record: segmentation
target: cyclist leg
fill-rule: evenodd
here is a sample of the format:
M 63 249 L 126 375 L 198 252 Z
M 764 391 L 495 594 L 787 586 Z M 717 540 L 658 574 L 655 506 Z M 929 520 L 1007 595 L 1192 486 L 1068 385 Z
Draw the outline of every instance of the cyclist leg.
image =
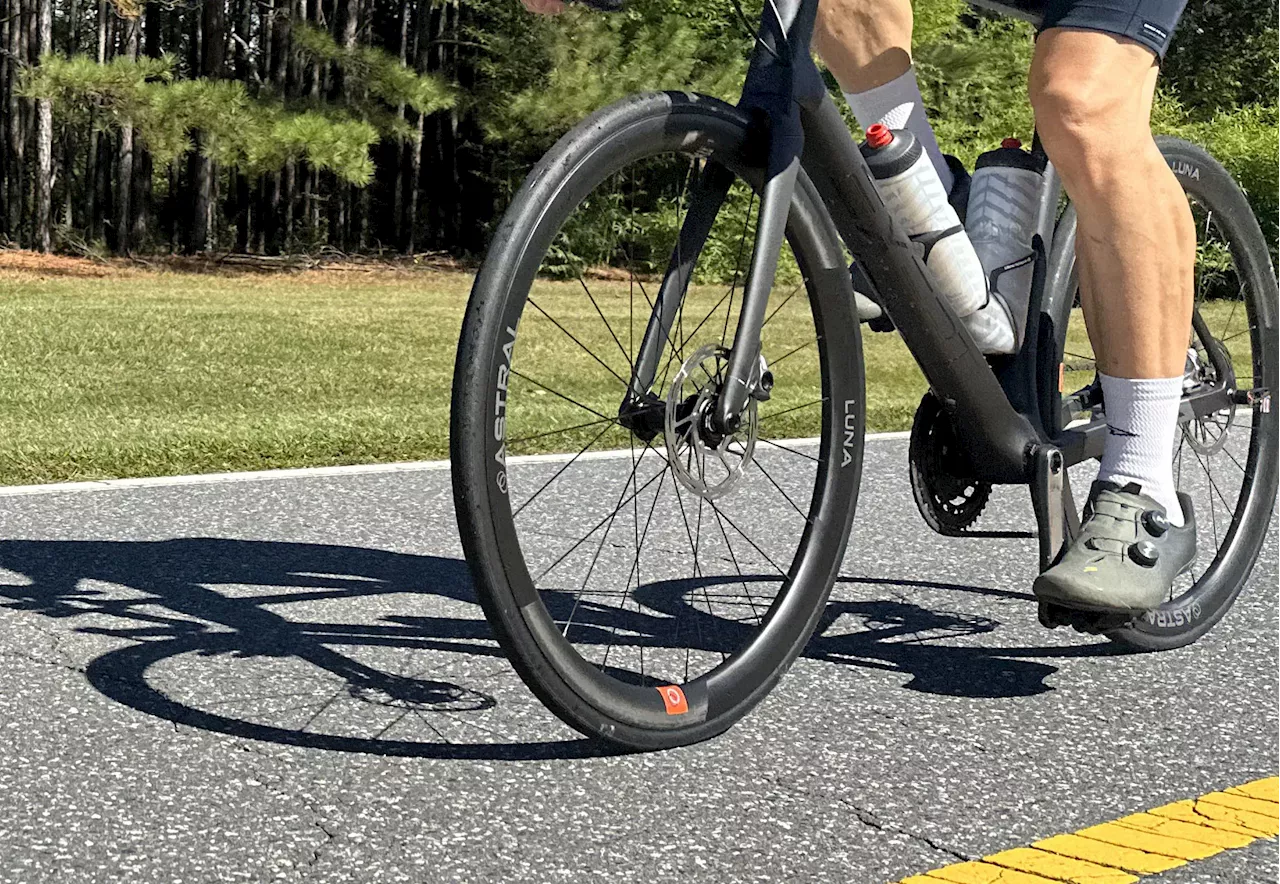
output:
M 862 93 L 890 82 L 908 71 L 911 66 L 911 47 L 913 16 L 910 0 L 820 0 L 813 38 L 813 46 L 846 93 Z
M 864 129 L 875 123 L 882 123 L 894 129 L 908 129 L 916 136 L 929 156 L 946 190 L 951 194 L 955 181 L 968 178 L 957 160 L 943 156 L 927 118 L 911 59 L 913 16 L 910 0 L 821 0 L 813 37 L 813 46 L 837 80 L 859 123 Z M 953 194 L 953 205 L 958 198 L 968 202 L 966 186 L 962 192 Z
M 1077 251 L 1085 319 L 1101 374 L 1109 429 L 1098 485 L 1094 485 L 1081 538 L 1060 564 L 1037 579 L 1036 592 L 1043 598 L 1081 607 L 1143 609 L 1162 602 L 1172 578 L 1194 556 L 1194 525 L 1189 502 L 1176 496 L 1172 473 L 1172 452 L 1191 317 L 1195 235 L 1191 214 L 1182 191 L 1153 141 L 1149 120 L 1160 54 L 1177 18 L 1163 26 L 1140 20 L 1136 11 L 1120 26 L 1052 27 L 1038 38 L 1030 79 L 1031 98 L 1044 148 L 1060 173 L 1078 216 Z M 1143 513 L 1158 510 L 1173 527 L 1144 523 Z

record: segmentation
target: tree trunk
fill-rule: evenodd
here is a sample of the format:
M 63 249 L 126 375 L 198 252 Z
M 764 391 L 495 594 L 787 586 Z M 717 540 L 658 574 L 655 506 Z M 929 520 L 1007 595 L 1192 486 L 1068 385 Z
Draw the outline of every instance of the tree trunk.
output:
M 153 161 L 151 153 L 135 137 L 135 167 L 132 179 L 131 198 L 132 214 L 129 241 L 133 249 L 146 248 L 149 233 L 150 212 L 152 199 Z
M 0 118 L 0 145 L 5 146 L 5 156 L 0 158 L 0 235 L 9 236 L 9 211 L 11 172 L 8 153 L 10 142 L 9 134 L 11 119 L 8 113 L 7 98 L 13 91 L 15 71 L 13 61 L 8 52 L 11 29 L 13 24 L 13 8 L 17 0 L 0 0 L 0 95 L 3 99 L 0 104 L 6 112 Z
M 133 191 L 134 161 L 134 128 L 127 120 L 121 127 L 117 171 L 117 190 L 115 219 L 116 251 L 126 255 L 131 253 L 132 216 L 131 211 Z M 127 58 L 136 59 L 138 54 L 140 23 L 137 19 L 126 19 L 123 44 L 123 53 Z
M 69 57 L 79 51 L 79 31 L 81 20 L 81 9 L 79 0 L 70 0 L 68 14 L 69 25 L 68 29 L 66 51 Z
M 24 158 L 26 135 L 23 123 L 23 108 L 16 92 L 11 90 L 7 97 L 8 147 L 10 171 L 9 179 L 8 228 L 10 236 L 17 240 L 21 240 L 22 211 L 25 199 L 25 170 Z M 8 50 L 11 69 L 16 73 L 18 66 L 27 61 L 26 29 L 21 0 L 14 0 L 11 7 L 10 36 Z
M 294 212 L 296 189 L 296 162 L 290 159 L 285 166 L 282 178 L 282 192 L 281 199 L 284 218 L 282 248 L 291 248 L 295 235 L 295 216 Z
M 236 213 L 236 230 L 235 251 L 242 253 L 250 251 L 252 234 L 250 225 L 251 221 L 251 207 L 252 197 L 248 178 L 242 174 L 237 173 L 234 177 L 234 201 Z
M 211 239 L 214 226 L 216 165 L 204 152 L 203 138 L 198 132 L 195 139 L 197 147 L 191 161 L 193 195 L 190 251 L 195 252 L 205 251 L 212 246 Z M 225 77 L 226 37 L 225 0 L 205 0 L 201 5 L 199 46 L 192 49 L 200 59 L 199 69 L 204 78 L 219 79 Z
M 392 220 L 392 240 L 399 249 L 404 250 L 407 244 L 404 228 L 405 216 L 404 202 L 407 170 L 406 155 L 410 146 L 397 138 L 395 154 L 395 171 Z M 399 26 L 399 61 L 404 65 L 409 58 L 409 31 L 412 5 L 408 0 L 404 0 L 401 6 Z M 397 119 L 402 122 L 405 118 L 406 106 L 402 104 L 397 107 Z

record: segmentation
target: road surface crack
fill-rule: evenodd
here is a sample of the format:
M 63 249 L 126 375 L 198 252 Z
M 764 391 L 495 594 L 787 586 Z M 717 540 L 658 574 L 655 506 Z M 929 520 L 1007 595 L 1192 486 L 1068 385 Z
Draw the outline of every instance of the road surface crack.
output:
M 871 811 L 861 807 L 841 796 L 837 796 L 837 800 L 851 810 L 861 823 L 879 831 L 903 836 L 925 845 L 935 851 L 945 854 L 954 859 L 968 862 L 972 857 L 935 839 L 883 821 Z
M 304 799 L 304 804 L 318 817 L 312 821 L 312 825 L 325 836 L 324 840 L 313 848 L 311 857 L 303 866 L 303 878 L 307 877 L 306 870 L 312 870 L 319 864 L 326 849 L 338 836 L 338 832 L 330 830 L 320 818 L 317 809 Z
M 830 798 L 847 808 L 861 824 L 885 834 L 900 835 L 956 860 L 969 861 L 975 858 L 936 839 L 887 822 L 872 811 L 859 805 L 847 797 L 839 794 L 831 796 L 816 794 L 798 783 L 788 783 L 777 777 L 765 777 L 779 788 L 791 791 L 807 798 L 822 800 Z
M 64 660 L 50 659 L 38 655 L 33 652 L 6 650 L 0 652 L 0 658 L 9 658 L 21 660 L 38 665 L 53 667 L 83 675 L 86 671 L 85 667 L 75 665 Z M 49 651 L 57 652 L 56 642 L 50 646 Z

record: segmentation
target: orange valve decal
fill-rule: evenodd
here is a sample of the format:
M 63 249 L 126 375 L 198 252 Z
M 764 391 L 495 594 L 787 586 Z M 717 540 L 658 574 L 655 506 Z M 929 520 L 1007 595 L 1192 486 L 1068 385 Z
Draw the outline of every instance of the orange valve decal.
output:
M 682 689 L 678 686 L 669 685 L 657 688 L 663 699 L 667 714 L 672 715 L 684 714 L 689 711 L 687 699 Z

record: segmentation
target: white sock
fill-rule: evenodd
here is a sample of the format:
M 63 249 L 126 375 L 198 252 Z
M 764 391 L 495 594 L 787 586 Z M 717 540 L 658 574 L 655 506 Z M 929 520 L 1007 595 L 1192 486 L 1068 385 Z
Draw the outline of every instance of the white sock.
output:
M 1148 379 L 1124 379 L 1099 373 L 1109 433 L 1105 443 L 1098 479 L 1124 485 L 1134 482 L 1141 486 L 1142 492 L 1164 506 L 1170 523 L 1176 527 L 1185 523 L 1173 480 L 1173 443 L 1182 392 L 1183 377 Z
M 938 173 L 946 192 L 950 193 L 955 179 L 947 164 L 925 113 L 922 97 L 913 67 L 909 67 L 903 75 L 889 82 L 865 92 L 844 94 L 857 121 L 864 130 L 879 122 L 891 129 L 905 129 L 911 132 L 920 142 Z

